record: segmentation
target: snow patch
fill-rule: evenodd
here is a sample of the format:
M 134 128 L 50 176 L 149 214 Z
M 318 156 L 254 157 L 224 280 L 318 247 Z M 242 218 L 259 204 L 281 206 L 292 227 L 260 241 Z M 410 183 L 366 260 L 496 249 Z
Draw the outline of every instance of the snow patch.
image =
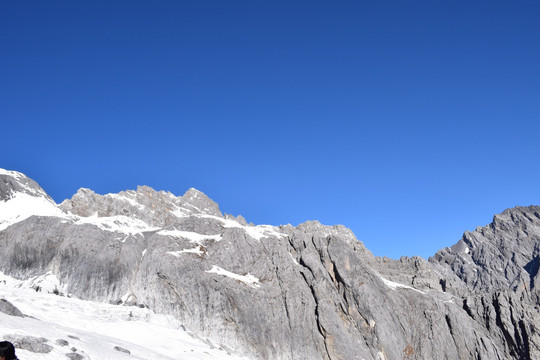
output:
M 227 271 L 222 268 L 215 265 L 213 265 L 211 270 L 205 271 L 207 273 L 213 273 L 224 276 L 234 279 L 238 280 L 254 288 L 256 288 L 260 287 L 260 284 L 259 279 L 249 273 L 245 275 L 241 275 Z
M 168 252 L 166 253 L 174 256 L 179 258 L 182 253 L 194 253 L 200 256 L 202 256 L 204 255 L 204 251 L 202 245 L 200 245 L 196 247 L 191 249 L 185 249 L 178 251 L 174 251 Z
M 204 214 L 202 215 L 197 215 L 195 216 L 206 218 L 210 218 L 221 222 L 224 228 L 238 228 L 242 229 L 251 237 L 257 240 L 261 240 L 262 238 L 266 238 L 271 236 L 282 237 L 286 237 L 287 235 L 277 231 L 277 227 L 269 225 L 246 226 L 241 224 L 236 221 L 231 219 L 227 219 L 216 216 Z
M 37 197 L 22 193 L 15 193 L 12 198 L 4 202 L 0 202 L 0 231 L 14 224 L 22 221 L 32 216 L 58 217 L 63 218 L 68 218 L 68 215 L 61 210 L 56 204 L 44 197 Z
M 189 206 L 194 209 L 198 212 L 202 212 L 202 210 L 198 207 L 192 204 L 188 203 L 184 203 L 183 206 Z
M 395 290 L 399 288 L 403 288 L 413 290 L 418 292 L 424 294 L 424 292 L 414 288 L 410 286 L 395 282 L 386 279 L 379 275 L 380 279 L 390 288 L 393 290 Z
M 112 232 L 118 232 L 133 236 L 145 232 L 158 230 L 158 228 L 151 227 L 143 221 L 122 215 L 118 215 L 107 217 L 98 217 L 97 213 L 89 217 L 76 217 L 77 221 L 74 223 L 78 225 L 90 224 L 95 226 L 102 230 Z
M 289 251 L 288 253 L 293 261 L 294 264 L 299 265 L 299 263 L 297 261 Z
M 194 232 L 178 230 L 174 229 L 175 230 L 162 230 L 158 231 L 158 234 L 172 237 L 177 238 L 186 239 L 192 242 L 200 244 L 207 240 L 219 241 L 223 239 L 221 234 L 210 235 L 206 235 Z
M 132 301 L 136 301 L 136 299 L 134 295 L 130 292 L 124 294 L 121 298 L 122 303 L 125 304 Z
M 187 217 L 190 213 L 187 209 L 181 208 L 175 205 L 176 209 L 172 211 L 172 214 L 175 216 L 179 218 Z

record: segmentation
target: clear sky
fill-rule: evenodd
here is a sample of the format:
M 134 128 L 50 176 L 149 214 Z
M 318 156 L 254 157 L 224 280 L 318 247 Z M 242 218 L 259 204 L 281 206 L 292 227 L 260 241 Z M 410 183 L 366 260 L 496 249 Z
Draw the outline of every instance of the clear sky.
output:
M 240 1 L 4 1 L 0 3 L 0 167 L 23 172 L 40 183 L 57 202 L 72 196 L 80 186 L 104 194 L 146 185 L 180 195 L 193 186 L 218 202 L 223 213 L 241 214 L 254 224 L 296 224 L 312 219 L 349 226 L 375 255 L 397 258 L 402 255 L 427 257 L 459 240 L 463 232 L 489 223 L 493 215 L 515 205 L 540 205 L 540 1 Z

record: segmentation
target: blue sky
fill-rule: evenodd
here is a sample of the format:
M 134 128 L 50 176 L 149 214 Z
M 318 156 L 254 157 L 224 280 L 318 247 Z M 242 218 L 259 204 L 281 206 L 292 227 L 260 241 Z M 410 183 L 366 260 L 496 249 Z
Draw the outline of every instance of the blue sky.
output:
M 531 1 L 411 1 L 75 1 L 17 1 L 0 3 L 0 130 L 1 138 L 0 167 L 23 172 L 38 181 L 58 203 L 84 186 L 104 194 L 147 185 L 179 195 L 194 186 L 218 202 L 223 213 L 242 214 L 252 223 L 297 224 L 310 219 L 349 226 L 375 255 L 397 258 L 401 255 L 429 257 L 440 248 L 454 244 L 464 231 L 489 223 L 493 215 L 515 205 L 540 205 L 540 145 L 540 3 Z

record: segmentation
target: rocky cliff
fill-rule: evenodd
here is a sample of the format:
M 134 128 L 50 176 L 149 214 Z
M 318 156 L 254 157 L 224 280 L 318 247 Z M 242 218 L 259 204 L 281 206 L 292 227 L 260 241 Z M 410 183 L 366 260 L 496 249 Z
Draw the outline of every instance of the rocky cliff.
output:
M 428 260 L 416 257 L 397 260 L 375 257 L 344 226 L 324 226 L 317 222 L 309 222 L 296 226 L 248 225 L 243 218 L 222 214 L 217 204 L 196 189 L 190 189 L 182 197 L 145 187 L 117 194 L 99 195 L 86 188 L 58 206 L 37 184 L 20 173 L 0 170 L 0 271 L 21 279 L 51 273 L 60 281 L 54 291 L 58 294 L 128 306 L 148 307 L 157 312 L 174 315 L 186 328 L 211 340 L 213 344 L 256 359 L 536 359 L 540 358 L 539 266 L 540 207 L 515 207 L 495 216 L 492 224 L 467 233 L 455 246 L 441 250 Z

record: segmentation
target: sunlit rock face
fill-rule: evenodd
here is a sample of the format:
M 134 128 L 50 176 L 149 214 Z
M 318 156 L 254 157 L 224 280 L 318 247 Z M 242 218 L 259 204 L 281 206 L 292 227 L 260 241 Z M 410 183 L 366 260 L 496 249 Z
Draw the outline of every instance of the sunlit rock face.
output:
M 243 218 L 222 214 L 217 204 L 196 189 L 189 189 L 182 197 L 145 187 L 116 194 L 99 195 L 82 188 L 70 199 L 57 206 L 37 184 L 21 174 L 2 170 L 0 177 L 0 244 L 3 250 L 0 267 L 4 273 L 21 279 L 51 273 L 65 286 L 61 290 L 70 296 L 122 305 L 147 307 L 157 312 L 172 315 L 186 328 L 236 352 L 258 359 L 540 359 L 538 330 L 540 217 L 539 207 L 513 208 L 495 216 L 493 223 L 467 234 L 454 246 L 440 251 L 428 260 L 416 257 L 396 260 L 375 257 L 344 226 L 325 226 L 315 221 L 293 226 L 248 225 Z M 33 209 L 9 203 L 21 192 L 36 198 L 43 207 L 32 216 Z M 2 210 L 23 207 L 19 217 Z

